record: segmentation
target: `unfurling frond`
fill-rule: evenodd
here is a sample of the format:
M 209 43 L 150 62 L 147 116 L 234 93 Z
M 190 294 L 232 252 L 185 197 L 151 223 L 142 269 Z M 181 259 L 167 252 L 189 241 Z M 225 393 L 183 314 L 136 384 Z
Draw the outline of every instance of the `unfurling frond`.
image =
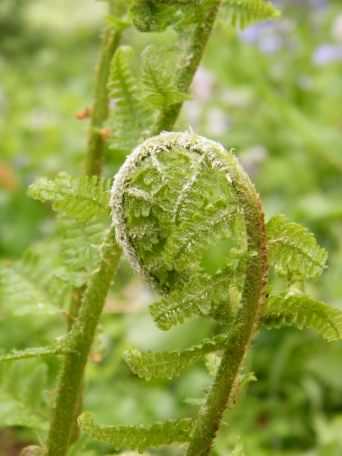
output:
M 189 98 L 187 94 L 178 90 L 175 79 L 173 77 L 174 72 L 164 64 L 161 58 L 161 52 L 149 46 L 144 52 L 142 79 L 144 99 L 151 108 L 165 109 L 171 105 L 179 103 Z
M 227 336 L 221 335 L 204 341 L 200 344 L 187 349 L 183 351 L 157 352 L 142 352 L 136 349 L 130 349 L 125 354 L 125 360 L 133 373 L 146 380 L 157 379 L 171 379 L 181 374 L 186 369 L 195 362 L 201 359 L 207 354 L 222 349 Z
M 28 252 L 24 257 L 11 265 L 4 265 L 0 266 L 0 301 L 6 305 L 6 311 L 11 315 L 17 316 L 33 312 L 48 314 L 60 313 L 62 307 L 66 302 L 69 296 L 70 288 L 62 279 L 56 276 L 54 266 L 50 260 L 48 252 L 46 252 L 46 257 L 37 255 L 32 252 Z
M 83 223 L 96 218 L 100 219 L 107 218 L 109 214 L 109 196 L 110 180 L 101 179 L 96 176 L 89 177 L 85 176 L 79 178 L 73 177 L 65 173 L 60 173 L 53 179 L 42 178 L 38 180 L 30 186 L 29 191 L 30 196 L 43 202 L 50 202 L 54 210 L 61 215 L 79 222 Z
M 237 26 L 243 28 L 255 21 L 262 20 L 271 19 L 279 16 L 280 14 L 279 10 L 274 7 L 270 1 L 264 0 L 225 0 L 224 4 L 226 5 L 227 11 L 231 22 L 233 26 Z
M 308 328 L 314 330 L 323 338 L 330 342 L 342 339 L 342 310 L 333 307 L 302 294 L 282 294 L 269 297 L 267 308 L 264 318 L 264 323 L 269 327 L 294 326 L 300 329 Z
M 192 420 L 187 418 L 144 426 L 143 425 L 133 426 L 100 426 L 95 424 L 91 413 L 83 413 L 79 418 L 79 424 L 82 431 L 92 438 L 99 441 L 108 443 L 118 450 L 127 448 L 135 450 L 142 451 L 151 447 L 158 447 L 175 443 L 182 443 L 187 442 L 191 439 L 192 424 Z
M 228 320 L 236 310 L 229 297 L 230 286 L 240 281 L 236 278 L 244 278 L 244 271 L 240 266 L 246 253 L 245 228 L 232 185 L 227 177 L 231 155 L 217 144 L 192 134 L 164 133 L 147 141 L 135 150 L 116 176 L 113 190 L 112 205 L 118 240 L 125 249 L 134 265 L 138 267 L 161 295 L 161 300 L 151 306 L 151 313 L 160 328 L 166 329 L 196 315 Z
M 113 104 L 110 114 L 109 124 L 112 131 L 112 136 L 110 145 L 113 149 L 125 152 L 130 151 L 146 134 L 147 125 L 150 125 L 151 115 L 146 109 L 142 101 L 142 95 L 138 88 L 136 79 L 133 75 L 130 65 L 130 58 L 132 54 L 132 49 L 127 46 L 121 46 L 116 52 L 111 65 L 111 70 L 108 87 L 109 91 L 109 96 Z
M 267 225 L 267 230 L 270 260 L 271 264 L 280 275 L 289 277 L 294 276 L 298 278 L 312 278 L 321 274 L 325 266 L 327 258 L 327 252 L 319 246 L 313 234 L 308 231 L 308 229 L 296 223 L 289 222 L 284 215 L 279 215 L 270 219 Z

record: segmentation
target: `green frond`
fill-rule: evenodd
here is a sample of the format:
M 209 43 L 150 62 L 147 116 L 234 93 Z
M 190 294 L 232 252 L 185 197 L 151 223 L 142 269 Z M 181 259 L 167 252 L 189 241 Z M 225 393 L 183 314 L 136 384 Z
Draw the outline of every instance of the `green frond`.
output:
M 192 428 L 192 420 L 187 418 L 144 426 L 143 425 L 133 426 L 100 426 L 95 424 L 91 413 L 83 413 L 79 418 L 79 424 L 82 432 L 86 433 L 90 437 L 96 440 L 110 444 L 117 450 L 124 449 L 130 449 L 142 451 L 148 448 L 153 448 L 171 444 L 188 442 L 190 440 Z
M 93 219 L 85 223 L 62 217 L 58 219 L 58 233 L 60 237 L 60 249 L 61 263 L 65 271 L 63 278 L 66 282 L 71 284 L 76 287 L 82 287 L 87 281 L 89 276 L 99 264 L 100 258 L 99 250 L 105 236 L 106 232 L 109 227 L 109 220 Z
M 271 327 L 290 326 L 294 326 L 300 329 L 308 328 L 314 330 L 323 338 L 330 342 L 342 339 L 342 310 L 333 307 L 302 294 L 282 294 L 269 297 L 267 305 L 267 309 L 263 319 L 266 326 Z
M 62 312 L 62 308 L 67 302 L 70 296 L 70 286 L 62 279 L 56 275 L 55 265 L 49 256 L 49 252 L 46 250 L 46 256 L 40 256 L 31 251 L 21 259 L 11 265 L 0 265 L 0 301 L 4 303 L 5 307 L 5 312 L 17 316 L 29 313 L 53 314 Z
M 11 353 L 0 354 L 0 363 L 4 362 L 21 360 L 35 358 L 47 357 L 57 355 L 63 355 L 71 351 L 66 348 L 68 347 L 62 345 L 57 344 L 49 347 L 44 347 L 30 348 L 23 350 L 9 352 Z
M 110 180 L 101 179 L 96 176 L 73 177 L 65 173 L 60 173 L 53 179 L 41 178 L 31 185 L 29 189 L 29 195 L 33 198 L 45 202 L 50 202 L 54 210 L 61 215 L 76 220 L 81 223 L 86 222 L 95 218 L 109 218 L 109 191 L 111 184 Z
M 280 11 L 272 5 L 271 1 L 263 0 L 225 0 L 224 4 L 226 5 L 227 12 L 231 21 L 232 25 L 238 27 L 243 28 L 255 21 L 270 19 L 278 17 L 280 15 Z
M 125 352 L 124 357 L 126 362 L 132 371 L 138 376 L 147 380 L 156 379 L 171 379 L 179 375 L 195 362 L 201 359 L 207 354 L 222 349 L 227 336 L 221 335 L 204 341 L 200 344 L 187 349 L 183 351 L 157 352 L 142 352 L 134 348 Z
M 125 152 L 130 152 L 147 133 L 147 126 L 151 124 L 151 113 L 147 111 L 142 100 L 142 95 L 138 89 L 136 78 L 133 75 L 130 65 L 131 56 L 133 52 L 131 48 L 127 46 L 121 46 L 116 52 L 112 61 L 108 86 L 109 96 L 113 104 L 110 112 L 109 125 L 112 130 L 112 136 L 110 146 L 113 149 Z
M 161 57 L 162 53 L 154 48 L 149 47 L 144 51 L 142 71 L 142 79 L 144 99 L 151 108 L 165 109 L 171 105 L 179 103 L 189 98 L 187 94 L 178 90 L 175 79 L 173 77 L 174 71 L 170 68 L 166 66 Z
M 319 246 L 313 234 L 308 231 L 308 229 L 296 223 L 289 222 L 286 217 L 281 214 L 270 219 L 267 224 L 267 231 L 270 260 L 271 264 L 280 275 L 290 277 L 293 275 L 298 278 L 312 278 L 321 274 L 325 267 L 327 259 L 327 252 Z

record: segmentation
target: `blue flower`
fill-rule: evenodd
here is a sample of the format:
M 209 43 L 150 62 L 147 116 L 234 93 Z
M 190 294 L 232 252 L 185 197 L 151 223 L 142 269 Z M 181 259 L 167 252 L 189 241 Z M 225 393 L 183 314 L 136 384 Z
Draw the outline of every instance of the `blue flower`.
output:
M 342 60 L 342 45 L 336 45 L 327 43 L 319 46 L 315 51 L 313 55 L 313 62 L 317 65 L 325 65 L 330 63 L 334 63 Z

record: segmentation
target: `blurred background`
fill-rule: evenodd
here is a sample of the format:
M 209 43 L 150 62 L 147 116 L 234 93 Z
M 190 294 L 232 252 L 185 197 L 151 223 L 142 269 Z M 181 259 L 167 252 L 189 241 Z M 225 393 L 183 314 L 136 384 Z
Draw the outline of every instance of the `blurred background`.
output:
M 318 282 L 311 285 L 310 293 L 336 306 L 342 305 L 342 8 L 339 0 L 276 0 L 283 13 L 280 20 L 253 25 L 237 32 L 221 16 L 192 87 L 193 98 L 185 104 L 179 126 L 220 141 L 228 147 L 233 147 L 255 182 L 264 202 L 268 217 L 279 212 L 309 227 L 329 253 L 329 268 Z M 30 199 L 26 194 L 27 186 L 38 176 L 53 176 L 62 170 L 77 176 L 84 166 L 87 124 L 76 119 L 75 113 L 92 103 L 94 73 L 106 9 L 105 3 L 92 0 L 57 1 L 49 0 L 0 0 L 0 260 L 9 263 L 19 257 L 29 246 L 46 238 L 54 231 L 54 217 L 49 209 Z M 255 342 L 248 364 L 258 381 L 251 382 L 235 411 L 227 415 L 214 455 L 227 456 L 240 443 L 248 456 L 286 455 L 337 456 L 342 454 L 342 343 L 327 344 L 310 332 L 285 329 L 279 331 L 263 331 Z M 138 278 L 123 263 L 116 288 L 109 298 L 87 375 L 86 408 L 93 411 L 101 423 L 145 423 L 192 413 L 211 381 L 206 366 L 197 365 L 173 382 L 143 382 L 133 376 L 121 360 L 124 349 L 131 343 L 143 349 L 173 349 L 196 343 L 209 333 L 210 327 L 204 322 L 193 321 L 164 334 L 155 328 L 146 308 L 151 296 Z M 16 456 L 23 445 L 45 438 L 48 406 L 53 398 L 53 381 L 57 367 L 53 361 L 12 363 L 0 368 L 0 455 Z M 52 336 L 60 333 L 63 323 L 61 317 L 23 313 L 12 315 L 0 299 L 0 346 L 2 350 L 47 344 Z M 72 454 L 89 456 L 111 454 L 110 449 L 82 439 Z M 105 175 L 113 175 L 125 157 L 107 151 Z M 131 31 L 124 40 L 142 49 L 145 40 Z M 156 451 L 150 454 L 167 456 L 183 454 L 172 449 Z

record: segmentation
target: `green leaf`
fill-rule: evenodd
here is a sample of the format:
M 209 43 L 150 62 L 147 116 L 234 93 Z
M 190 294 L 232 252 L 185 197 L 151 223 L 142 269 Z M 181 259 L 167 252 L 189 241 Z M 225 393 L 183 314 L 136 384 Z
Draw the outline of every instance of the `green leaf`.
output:
M 220 335 L 206 340 L 200 344 L 187 349 L 183 351 L 157 352 L 142 352 L 134 348 L 125 352 L 124 357 L 126 362 L 132 371 L 138 376 L 147 380 L 156 379 L 171 379 L 179 375 L 195 362 L 203 358 L 207 354 L 219 350 L 223 347 L 226 335 Z
M 61 238 L 60 243 L 60 259 L 65 272 L 59 274 L 66 282 L 71 284 L 76 287 L 82 287 L 87 281 L 91 273 L 95 270 L 99 263 L 100 259 L 99 249 L 104 239 L 107 230 L 109 226 L 109 220 L 93 219 L 85 223 L 63 217 L 58 219 L 58 232 Z
M 53 179 L 41 178 L 31 185 L 29 189 L 29 195 L 33 198 L 45 202 L 50 202 L 54 211 L 64 216 L 82 223 L 86 222 L 95 218 L 100 219 L 109 219 L 109 195 L 111 184 L 110 179 L 101 179 L 96 176 L 91 176 L 73 177 L 65 173 L 60 173 Z
M 112 61 L 108 86 L 109 96 L 114 105 L 110 112 L 109 124 L 112 130 L 112 135 L 110 147 L 119 151 L 130 152 L 147 134 L 147 126 L 150 125 L 151 115 L 144 106 L 142 99 L 142 95 L 138 89 L 136 78 L 133 75 L 130 65 L 130 60 L 133 52 L 131 48 L 127 46 L 121 46 L 116 52 Z
M 70 286 L 60 278 L 56 276 L 56 271 L 54 261 L 49 255 L 49 249 L 46 249 L 45 256 L 39 255 L 33 251 L 28 251 L 21 259 L 10 265 L 0 265 L 0 301 L 3 302 L 5 313 L 16 316 L 24 315 L 28 313 L 51 314 L 62 313 L 62 306 L 68 301 L 70 294 Z
M 158 447 L 175 443 L 182 443 L 187 442 L 191 439 L 192 423 L 192 419 L 186 418 L 149 425 L 127 426 L 100 426 L 95 424 L 92 415 L 86 412 L 81 415 L 78 420 L 81 430 L 94 439 L 103 442 L 109 443 L 116 449 L 130 449 L 142 451 L 148 448 Z
M 243 28 L 255 21 L 261 20 L 272 19 L 280 16 L 280 11 L 273 6 L 271 2 L 264 0 L 225 0 L 224 5 L 225 3 L 226 8 L 231 24 L 238 27 Z
M 271 264 L 280 275 L 290 277 L 293 275 L 299 278 L 312 278 L 320 275 L 325 267 L 327 259 L 327 252 L 319 246 L 313 234 L 308 231 L 308 229 L 296 223 L 289 222 L 286 217 L 281 214 L 270 219 L 267 224 L 267 231 L 270 260 Z
M 149 46 L 144 52 L 143 59 L 142 79 L 144 99 L 151 108 L 165 109 L 171 105 L 179 103 L 189 98 L 189 95 L 178 90 L 174 76 L 175 72 L 164 63 L 162 58 L 162 51 Z
M 328 305 L 303 294 L 282 294 L 269 297 L 267 308 L 263 321 L 267 327 L 294 326 L 300 329 L 308 328 L 317 332 L 321 337 L 330 342 L 342 339 L 342 310 Z

